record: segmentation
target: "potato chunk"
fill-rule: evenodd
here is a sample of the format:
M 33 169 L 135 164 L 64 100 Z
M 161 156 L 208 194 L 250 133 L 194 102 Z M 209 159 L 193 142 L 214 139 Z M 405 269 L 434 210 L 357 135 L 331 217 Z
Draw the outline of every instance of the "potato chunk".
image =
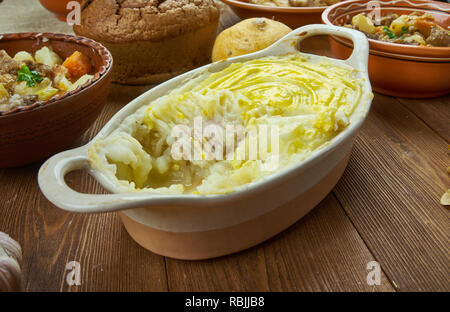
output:
M 352 24 L 358 28 L 359 30 L 369 34 L 374 34 L 375 32 L 375 27 L 371 19 L 366 16 L 362 14 L 357 14 L 359 15 L 355 15 L 352 19 Z
M 8 92 L 2 83 L 0 83 L 0 103 L 6 102 L 7 101 L 9 97 L 9 93 Z
M 50 67 L 54 67 L 56 65 L 61 65 L 62 61 L 60 57 L 53 51 L 47 47 L 43 47 L 35 53 L 35 59 L 37 63 L 39 63 L 44 64 Z
M 29 53 L 25 51 L 21 51 L 17 53 L 16 53 L 13 59 L 19 62 L 23 63 L 27 61 L 33 62 L 34 63 L 35 61 L 33 56 Z

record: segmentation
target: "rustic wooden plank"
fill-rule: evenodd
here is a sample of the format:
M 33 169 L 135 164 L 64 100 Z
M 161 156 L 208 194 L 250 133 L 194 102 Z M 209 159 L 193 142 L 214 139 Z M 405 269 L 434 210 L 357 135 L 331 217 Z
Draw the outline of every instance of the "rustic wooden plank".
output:
M 125 231 L 119 218 L 114 214 L 73 214 L 65 212 L 55 207 L 44 198 L 37 185 L 37 172 L 41 163 L 15 169 L 0 170 L 0 193 L 6 195 L 6 200 L 0 202 L 0 230 L 8 233 L 22 244 L 24 256 L 24 290 L 32 291 L 167 291 L 167 285 L 164 258 L 149 252 L 137 245 Z M 73 147 L 80 146 L 92 138 L 114 113 L 136 96 L 150 87 L 113 87 L 107 105 L 97 121 Z M 101 186 L 85 173 L 75 172 L 68 176 L 68 183 L 78 191 L 92 193 L 103 193 Z M 65 281 L 68 271 L 65 266 L 69 261 L 78 261 L 81 266 L 81 285 L 69 287 Z
M 322 220 L 317 219 L 314 212 L 303 220 L 310 218 L 316 221 L 300 221 L 299 224 L 307 223 L 306 229 L 300 235 L 294 234 L 296 228 L 304 229 L 300 224 L 292 227 L 288 234 L 282 234 L 268 242 L 263 244 L 264 252 L 258 247 L 233 255 L 216 259 L 198 262 L 194 262 L 166 259 L 170 291 L 248 291 L 315 290 L 375 290 L 382 291 L 393 290 L 383 273 L 381 286 L 369 287 L 366 282 L 366 275 L 365 266 L 373 258 L 345 215 L 333 197 L 320 206 L 332 206 L 321 210 L 331 209 L 339 218 Z M 319 247 L 326 245 L 336 233 L 328 231 L 322 231 L 321 224 L 330 221 L 338 227 L 337 220 L 344 223 L 345 230 L 350 232 L 340 233 L 346 239 L 341 242 L 341 246 L 345 247 L 345 240 L 351 241 L 351 248 L 344 248 L 339 253 L 339 264 L 342 275 L 340 281 L 329 280 L 333 273 L 327 275 L 329 271 L 307 271 L 310 266 L 314 267 L 307 255 L 321 254 L 324 250 Z M 323 38 L 311 38 L 304 41 L 302 47 L 305 52 L 330 55 L 328 41 Z M 306 251 L 298 250 L 297 246 L 290 243 L 291 238 L 297 242 L 309 241 L 311 237 L 310 232 L 320 237 L 313 246 Z M 221 28 L 227 28 L 239 20 L 236 16 L 230 18 L 228 14 L 230 10 L 225 6 L 226 13 L 221 16 Z M 324 269 L 333 263 L 334 255 L 330 255 L 315 268 Z M 299 275 L 293 274 L 290 270 L 309 273 L 308 278 L 291 278 Z M 281 245 L 292 252 L 288 255 L 278 251 Z M 351 265 L 356 263 L 361 264 L 355 269 Z M 278 262 L 282 260 L 285 266 L 281 267 Z M 298 261 L 299 253 L 302 260 Z M 324 259 L 322 254 L 319 259 Z
M 33 166 L 4 170 L 0 170 L 0 194 L 2 194 L 0 205 L 0 231 L 6 232 L 20 243 L 23 251 L 23 259 L 22 270 L 25 277 L 22 281 L 22 287 L 24 290 L 29 281 L 26 277 L 32 269 L 31 263 L 36 251 L 36 246 L 34 238 L 33 220 L 29 217 L 30 198 L 35 197 L 35 181 L 29 178 L 29 170 L 37 169 L 38 166 Z M 28 222 L 28 226 L 24 225 Z
M 205 261 L 194 262 L 166 259 L 169 287 L 170 291 L 354 291 L 394 291 L 392 287 L 383 273 L 381 276 L 381 286 L 368 286 L 366 280 L 368 272 L 365 265 L 374 259 L 333 195 L 330 195 L 310 213 L 286 231 L 259 246 L 233 255 Z M 298 201 L 294 200 L 287 205 L 299 205 Z
M 5 190 L 6 195 L 17 189 L 26 189 L 31 198 L 19 197 L 19 201 L 28 200 L 20 206 L 32 211 L 24 212 L 27 221 L 35 220 L 31 231 L 26 231 L 17 238 L 23 242 L 25 254 L 25 281 L 27 290 L 164 290 L 167 286 L 161 264 L 163 258 L 152 254 L 137 246 L 125 232 L 115 214 L 87 215 L 70 214 L 59 210 L 48 203 L 36 189 L 35 175 L 39 165 L 20 169 L 22 176 L 11 184 L 9 190 Z M 213 273 L 220 286 L 210 288 L 210 283 L 201 278 L 193 280 L 194 285 L 184 285 L 185 289 L 198 290 L 221 290 L 225 289 L 240 290 L 269 290 L 268 275 L 259 273 L 267 271 L 264 259 L 271 261 L 273 267 L 275 257 L 270 250 L 266 252 L 264 247 L 257 247 L 248 251 L 220 259 L 211 260 L 212 265 L 204 267 L 204 263 L 187 262 L 187 266 L 195 273 L 197 270 Z M 107 106 L 95 124 L 74 146 L 82 145 L 95 135 L 113 114 L 133 98 L 150 87 L 128 87 L 113 85 Z M 68 176 L 69 184 L 79 191 L 101 193 L 101 187 L 89 178 L 79 173 L 75 173 Z M 82 286 L 68 287 L 63 280 L 66 275 L 65 264 L 72 260 L 80 261 L 82 271 Z M 18 228 L 24 229 L 28 226 L 20 224 L 20 213 L 12 214 L 8 212 L 4 220 L 7 225 L 15 224 Z M 235 15 L 222 14 L 221 28 L 227 27 L 239 20 Z M 172 260 L 168 260 L 171 276 L 185 276 L 185 267 L 182 271 L 172 268 Z M 183 289 L 173 281 L 170 289 L 175 290 Z M 11 178 L 7 171 L 2 172 L 6 180 Z M 14 236 L 14 228 L 7 228 L 8 232 Z M 276 285 L 276 279 L 271 277 L 272 284 Z M 143 281 L 157 281 L 150 285 Z M 306 289 L 307 282 L 300 284 Z M 271 287 L 279 290 L 279 285 Z M 288 280 L 290 275 L 282 276 Z M 227 281 L 223 286 L 223 280 Z
M 316 36 L 308 38 L 307 38 L 303 40 L 300 44 L 299 49 L 301 52 L 330 57 L 333 57 L 331 49 L 329 44 L 328 37 L 329 36 Z
M 330 194 L 310 213 L 287 231 L 281 234 L 270 244 L 266 244 L 264 248 L 268 275 L 271 291 L 394 291 L 394 289 L 382 271 L 380 285 L 367 285 L 367 264 L 371 261 L 376 261 L 353 226 L 334 196 Z M 295 201 L 290 204 L 299 205 Z
M 264 252 L 262 248 L 257 247 L 242 252 L 227 256 L 209 260 L 197 261 L 183 261 L 166 258 L 166 263 L 168 279 L 169 291 L 251 291 L 269 291 L 269 287 L 264 258 Z
M 390 279 L 402 290 L 449 290 L 442 277 L 448 276 L 448 212 L 436 203 L 445 185 L 445 145 L 441 139 L 393 99 L 377 96 L 374 110 L 356 143 L 355 152 L 345 176 L 334 192 L 345 207 L 346 215 L 334 197 L 330 196 L 308 215 L 288 230 L 260 246 L 234 255 L 206 261 L 192 262 L 165 259 L 142 249 L 129 237 L 115 214 L 72 214 L 61 211 L 45 200 L 37 187 L 36 176 L 40 163 L 17 169 L 0 170 L 0 194 L 4 194 L 0 203 L 0 230 L 7 232 L 21 243 L 24 251 L 24 289 L 32 291 L 62 290 L 66 291 L 193 290 L 275 290 L 372 290 L 376 291 L 393 290 L 383 273 L 381 286 L 369 287 L 365 282 L 367 261 L 378 259 Z M 40 7 L 37 1 L 19 0 L 6 0 L 0 6 L 0 32 L 27 31 L 59 31 L 70 33 L 71 29 Z M 113 84 L 107 106 L 95 124 L 74 146 L 82 145 L 95 135 L 113 114 L 132 99 L 151 87 L 127 87 Z M 429 125 L 438 120 L 435 131 L 445 138 L 445 119 L 448 113 L 446 102 L 436 104 L 428 111 L 427 101 L 412 107 L 403 103 Z M 70 184 L 80 191 L 99 193 L 103 191 L 99 185 L 85 174 L 73 173 L 68 178 Z M 64 265 L 71 260 L 79 261 L 82 269 L 82 285 L 69 287 L 64 283 L 67 272 Z M 228 9 L 228 13 L 222 14 L 220 23 L 222 29 L 240 20 Z M 326 41 L 313 41 L 304 43 L 310 52 L 325 52 Z M 16 11 L 18 7 L 27 7 L 26 14 L 20 14 L 20 21 L 7 11 Z M 356 225 L 363 242 L 351 223 Z M 368 243 L 373 254 L 363 244 Z
M 448 177 L 445 169 L 448 164 L 447 143 L 419 119 L 396 100 L 382 95 L 376 95 L 370 115 L 355 143 L 354 151 L 348 168 L 335 189 L 335 193 L 351 220 L 374 255 L 381 262 L 383 269 L 399 290 L 411 291 L 438 290 L 448 291 L 449 261 L 448 231 L 450 227 L 448 210 L 439 204 L 439 198 L 448 186 Z
M 34 239 L 36 247 L 30 266 L 27 279 L 32 282 L 27 286 L 26 291 L 167 291 L 167 284 L 164 263 L 163 259 L 139 247 L 127 234 L 116 214 L 103 214 L 85 215 L 56 212 L 57 208 L 49 204 L 43 197 L 30 214 L 34 220 L 37 234 Z M 80 262 L 81 274 L 81 286 L 68 286 L 65 279 L 70 270 L 66 270 L 66 264 L 72 261 Z
M 448 142 L 450 142 L 450 95 L 431 99 L 398 99 L 401 103 L 421 119 L 425 123 L 442 137 Z

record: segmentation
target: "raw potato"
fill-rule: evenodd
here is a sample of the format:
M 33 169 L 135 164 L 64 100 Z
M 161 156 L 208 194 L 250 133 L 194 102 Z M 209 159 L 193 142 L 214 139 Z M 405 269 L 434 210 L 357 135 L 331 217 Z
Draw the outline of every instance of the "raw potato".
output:
M 292 31 L 289 27 L 279 22 L 265 18 L 250 18 L 242 21 L 220 33 L 215 42 L 212 54 L 212 61 L 214 62 L 236 56 L 252 53 L 263 49 L 269 46 L 287 34 Z

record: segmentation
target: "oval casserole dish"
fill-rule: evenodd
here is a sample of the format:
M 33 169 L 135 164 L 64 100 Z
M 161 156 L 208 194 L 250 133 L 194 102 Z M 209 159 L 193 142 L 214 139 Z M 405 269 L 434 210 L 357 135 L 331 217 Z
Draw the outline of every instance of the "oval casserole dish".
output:
M 48 160 L 40 169 L 38 179 L 41 190 L 48 199 L 59 208 L 74 212 L 103 212 L 118 211 L 127 231 L 141 246 L 158 254 L 174 258 L 195 260 L 216 257 L 239 251 L 255 245 L 275 235 L 288 227 L 304 216 L 332 190 L 346 168 L 350 155 L 354 138 L 368 114 L 373 96 L 367 72 L 368 56 L 368 42 L 365 36 L 357 31 L 340 27 L 321 25 L 308 25 L 295 30 L 270 47 L 258 52 L 207 65 L 177 77 L 150 90 L 128 104 L 115 115 L 91 142 L 84 146 L 58 154 Z M 338 66 L 352 67 L 358 70 L 358 78 L 364 78 L 362 98 L 350 118 L 350 125 L 335 137 L 325 146 L 316 150 L 303 162 L 291 165 L 272 175 L 249 184 L 243 189 L 228 194 L 212 195 L 158 195 L 137 193 L 129 194 L 119 194 L 116 186 L 101 173 L 89 167 L 87 151 L 92 142 L 109 134 L 128 116 L 132 114 L 140 107 L 167 93 L 189 79 L 203 71 L 218 72 L 232 63 L 241 62 L 266 56 L 283 55 L 290 52 L 300 53 L 312 61 L 317 61 L 326 57 L 298 52 L 297 48 L 301 40 L 311 36 L 332 34 L 353 40 L 355 48 L 352 55 L 346 61 L 331 59 L 327 60 Z M 86 170 L 113 194 L 102 195 L 82 194 L 70 189 L 65 182 L 64 177 L 68 172 L 80 169 Z

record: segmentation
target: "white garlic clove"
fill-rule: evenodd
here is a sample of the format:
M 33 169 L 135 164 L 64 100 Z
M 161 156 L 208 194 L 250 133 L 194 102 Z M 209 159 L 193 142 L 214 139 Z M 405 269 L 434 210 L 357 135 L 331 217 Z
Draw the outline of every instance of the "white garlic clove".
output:
M 8 235 L 6 233 L 0 232 L 0 245 L 10 257 L 12 257 L 17 260 L 17 261 L 20 265 L 22 261 L 22 251 L 21 247 L 18 242 L 17 242 Z
M 19 291 L 21 288 L 21 271 L 20 264 L 22 260 L 22 253 L 20 245 L 14 240 L 5 233 L 0 232 L 0 292 L 11 291 Z

